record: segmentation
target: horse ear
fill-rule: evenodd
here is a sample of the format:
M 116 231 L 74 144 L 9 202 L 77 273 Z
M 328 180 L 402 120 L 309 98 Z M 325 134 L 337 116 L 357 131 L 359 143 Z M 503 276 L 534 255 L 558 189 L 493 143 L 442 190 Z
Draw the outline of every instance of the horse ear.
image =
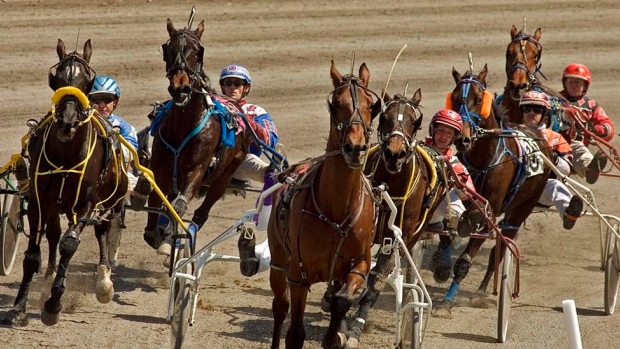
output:
M 330 70 L 330 74 L 334 88 L 337 88 L 340 84 L 342 80 L 342 76 L 338 70 L 336 66 L 334 61 L 332 59 Z
M 169 36 L 173 36 L 172 35 L 175 31 L 175 29 L 173 23 L 170 18 L 167 18 L 167 30 L 169 34 Z
M 370 73 L 365 63 L 362 63 L 362 64 L 359 69 L 359 76 L 365 86 L 369 86 Z
M 91 41 L 89 38 L 85 43 L 84 45 L 83 58 L 86 62 L 87 63 L 89 63 L 92 54 L 92 50 Z
M 421 90 L 421 88 L 418 88 L 415 92 L 412 98 L 412 100 L 413 104 L 417 106 L 420 102 L 422 97 Z
M 518 33 L 518 30 L 516 26 L 514 25 L 513 24 L 510 32 L 511 38 L 511 40 L 515 40 L 513 39 L 515 38 L 517 33 Z
M 452 68 L 452 75 L 454 79 L 457 84 L 461 81 L 462 77 L 462 76 L 453 66 Z
M 542 32 L 541 29 L 542 28 L 537 28 L 537 30 L 535 32 L 533 36 L 534 40 L 539 41 L 541 37 Z
M 203 34 L 204 30 L 204 20 L 202 20 L 199 24 L 195 31 L 194 32 L 195 36 L 199 39 L 200 39 L 202 34 Z
M 57 48 L 57 53 L 59 60 L 62 60 L 66 55 L 65 47 L 64 42 L 60 39 L 58 39 Z
M 486 62 L 483 68 L 480 72 L 477 77 L 478 81 L 480 81 L 485 87 L 486 85 L 486 79 L 485 81 L 488 71 L 487 65 Z

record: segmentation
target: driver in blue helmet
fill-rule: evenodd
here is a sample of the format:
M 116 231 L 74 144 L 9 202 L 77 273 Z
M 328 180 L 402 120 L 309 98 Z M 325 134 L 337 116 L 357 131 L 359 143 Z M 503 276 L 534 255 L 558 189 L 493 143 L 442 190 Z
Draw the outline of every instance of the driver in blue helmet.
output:
M 102 118 L 106 119 L 113 127 L 118 129 L 121 136 L 125 139 L 137 150 L 138 146 L 137 133 L 135 128 L 125 120 L 114 112 L 120 99 L 121 93 L 120 89 L 116 81 L 112 78 L 108 76 L 96 76 L 93 86 L 88 96 L 90 102 L 93 108 L 97 110 Z M 130 152 L 123 144 L 122 148 L 124 159 L 126 163 L 126 168 L 128 169 L 132 157 Z M 128 188 L 134 188 L 138 179 L 131 171 L 127 171 L 130 183 Z

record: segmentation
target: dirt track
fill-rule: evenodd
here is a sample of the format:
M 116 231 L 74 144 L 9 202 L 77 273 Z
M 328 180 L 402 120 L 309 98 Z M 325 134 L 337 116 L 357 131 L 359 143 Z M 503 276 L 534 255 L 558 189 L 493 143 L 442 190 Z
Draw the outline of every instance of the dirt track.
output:
M 272 112 L 291 161 L 323 153 L 329 122 L 324 98 L 332 89 L 328 73 L 331 58 L 343 73 L 350 70 L 352 51 L 356 56 L 356 68 L 365 61 L 371 72 L 371 88 L 378 92 L 383 88 L 396 53 L 405 43 L 409 45 L 397 63 L 388 93 L 397 93 L 409 81 L 409 94 L 421 87 L 426 120 L 443 105 L 445 94 L 454 87 L 450 69 L 467 70 L 467 52 L 473 52 L 476 71 L 488 63 L 490 90 L 499 93 L 505 82 L 505 51 L 512 23 L 520 28 L 526 15 L 528 33 L 542 27 L 543 69 L 550 85 L 559 89 L 562 68 L 574 60 L 587 64 L 594 75 L 589 94 L 601 103 L 619 126 L 620 102 L 616 96 L 620 72 L 617 66 L 620 8 L 616 1 L 523 1 L 513 8 L 481 0 L 413 1 L 288 1 L 278 0 L 226 2 L 153 1 L 97 1 L 90 5 L 78 0 L 46 1 L 7 0 L 0 3 L 0 79 L 0 160 L 19 150 L 19 139 L 26 131 L 25 120 L 45 114 L 52 92 L 47 86 L 47 71 L 57 60 L 55 50 L 57 39 L 62 38 L 71 52 L 75 47 L 81 52 L 85 40 L 92 39 L 93 51 L 91 66 L 100 74 L 113 75 L 119 81 L 123 95 L 117 112 L 140 129 L 146 125 L 150 102 L 168 99 L 164 65 L 157 48 L 167 40 L 166 18 L 171 18 L 177 27 L 185 26 L 192 4 L 197 6 L 195 24 L 204 19 L 205 72 L 214 80 L 222 67 L 233 60 L 248 66 L 255 81 L 250 98 Z M 618 315 L 603 315 L 603 273 L 599 271 L 598 226 L 594 220 L 581 219 L 572 231 L 562 230 L 558 216 L 531 218 L 517 240 L 523 253 L 521 297 L 513 304 L 508 343 L 495 345 L 497 310 L 470 308 L 468 300 L 479 283 L 490 245 L 475 260 L 468 278 L 464 282 L 451 320 L 431 318 L 425 348 L 567 348 L 560 304 L 565 299 L 576 300 L 584 348 L 617 348 Z M 71 264 L 62 318 L 58 326 L 46 327 L 40 322 L 37 301 L 40 290 L 38 282 L 31 293 L 31 324 L 25 328 L 0 328 L 0 348 L 154 348 L 167 346 L 169 327 L 164 319 L 168 294 L 162 260 L 141 240 L 146 214 L 130 212 L 120 252 L 120 264 L 114 271 L 116 295 L 112 303 L 100 306 L 93 295 L 97 249 L 91 228 L 82 235 L 82 243 Z M 250 278 L 241 277 L 236 264 L 210 263 L 202 280 L 196 325 L 188 330 L 187 348 L 268 348 L 271 340 L 271 294 L 266 273 Z M 389 348 L 393 339 L 393 294 L 386 291 L 371 315 L 369 332 L 362 337 L 361 348 Z M 246 200 L 230 197 L 215 206 L 208 225 L 200 232 L 198 246 L 204 245 L 252 207 L 253 197 Z M 306 317 L 307 348 L 318 348 L 328 321 L 317 305 L 325 286 L 313 286 Z M 619 214 L 617 179 L 602 178 L 593 188 L 599 206 L 604 213 Z M 0 279 L 0 316 L 12 305 L 21 279 L 21 253 L 11 275 Z M 423 273 L 434 298 L 442 295 L 445 287 L 434 283 L 428 270 Z M 217 251 L 236 254 L 235 241 L 229 241 Z M 22 239 L 20 253 L 27 244 Z

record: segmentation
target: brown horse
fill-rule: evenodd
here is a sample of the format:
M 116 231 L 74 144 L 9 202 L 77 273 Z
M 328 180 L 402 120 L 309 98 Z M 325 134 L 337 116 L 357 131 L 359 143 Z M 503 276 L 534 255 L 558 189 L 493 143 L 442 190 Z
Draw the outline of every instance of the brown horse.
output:
M 27 147 L 33 163 L 30 169 L 30 196 L 27 213 L 31 233 L 23 264 L 23 276 L 14 306 L 6 315 L 4 323 L 15 325 L 26 325 L 28 320 L 26 310 L 30 284 L 34 273 L 38 273 L 40 266 L 40 241 L 45 234 L 49 242 L 51 255 L 59 246 L 60 258 L 57 273 L 52 285 L 50 298 L 45 302 L 41 317 L 42 322 L 48 326 L 58 323 L 62 307 L 61 298 L 65 290 L 68 266 L 80 242 L 80 236 L 86 225 L 94 224 L 100 253 L 96 294 L 99 301 L 105 304 L 112 299 L 114 291 L 110 275 L 111 271 L 108 256 L 106 240 L 111 224 L 110 220 L 120 215 L 128 184 L 127 174 L 123 169 L 123 160 L 118 142 L 111 132 L 112 128 L 90 107 L 86 95 L 75 87 L 64 87 L 56 91 L 52 99 L 55 108 L 49 117 L 41 122 Z M 65 214 L 69 221 L 69 229 L 61 236 L 60 214 Z M 46 275 L 53 274 L 49 265 Z
M 501 104 L 508 112 L 508 116 L 507 121 L 516 124 L 524 123 L 519 108 L 519 103 L 522 95 L 531 88 L 533 84 L 537 83 L 537 73 L 542 75 L 541 68 L 541 63 L 542 47 L 539 42 L 541 37 L 541 30 L 539 27 L 533 35 L 526 34 L 524 31 L 520 31 L 513 25 L 510 32 L 511 40 L 506 49 L 506 71 L 507 81 L 505 86 Z
M 237 115 L 242 113 L 233 104 L 222 99 L 214 93 L 203 70 L 203 60 L 204 48 L 199 41 L 204 31 L 204 20 L 193 30 L 186 28 L 177 30 L 169 18 L 166 24 L 170 39 L 162 45 L 166 68 L 166 75 L 169 81 L 168 91 L 172 97 L 170 110 L 151 132 L 154 136 L 150 167 L 161 190 L 171 202 L 176 212 L 182 217 L 190 201 L 197 196 L 201 187 L 208 186 L 205 199 L 193 215 L 192 222 L 196 231 L 206 222 L 210 209 L 224 193 L 230 182 L 234 172 L 244 159 L 251 141 L 251 135 L 246 126 L 236 137 L 234 132 L 241 121 L 237 121 Z M 144 238 L 154 248 L 159 248 L 158 253 L 170 254 L 170 233 L 166 228 L 167 222 L 156 213 L 149 212 Z M 161 207 L 162 199 L 157 195 L 150 195 L 148 201 L 149 207 Z M 230 135 L 232 131 L 233 144 L 223 144 L 222 138 L 224 134 Z
M 270 281 L 274 296 L 272 307 L 274 318 L 274 329 L 271 348 L 279 348 L 282 326 L 291 305 L 291 324 L 286 336 L 286 348 L 302 348 L 305 339 L 304 316 L 307 294 L 311 285 L 320 282 L 328 282 L 336 293 L 332 296 L 330 325 L 322 341 L 323 348 L 340 348 L 346 346 L 346 327 L 345 316 L 351 305 L 354 294 L 363 284 L 369 270 L 371 255 L 370 249 L 374 235 L 374 203 L 370 185 L 363 175 L 362 169 L 368 148 L 372 119 L 380 112 L 381 104 L 379 100 L 373 103 L 374 93 L 367 88 L 370 76 L 368 68 L 363 63 L 359 69 L 359 78 L 352 75 L 341 75 L 332 60 L 330 73 L 334 89 L 328 102 L 331 120 L 326 152 L 323 156 L 311 160 L 312 166 L 306 173 L 277 196 L 273 212 L 279 213 L 271 215 L 268 230 L 269 247 L 272 255 Z
M 385 184 L 398 209 L 395 221 L 403 233 L 403 238 L 410 252 L 422 235 L 421 231 L 428 221 L 445 193 L 444 183 L 438 176 L 431 158 L 439 154 L 428 147 L 419 144 L 415 137 L 422 124 L 422 114 L 418 107 L 422 92 L 418 89 L 410 99 L 402 95 L 396 95 L 392 98 L 386 94 L 384 98 L 384 111 L 380 114 L 377 132 L 379 140 L 378 151 L 370 155 L 365 170 L 366 174 L 371 176 L 373 186 Z M 363 329 L 369 311 L 378 298 L 381 288 L 377 283 L 378 279 L 384 281 L 394 266 L 393 254 L 383 254 L 380 249 L 377 258 L 377 264 L 369 276 L 367 291 L 360 301 L 360 306 L 350 335 L 358 340 L 360 333 Z M 393 232 L 387 225 L 387 220 L 391 212 L 388 208 L 380 208 L 376 235 L 374 240 L 374 244 L 382 244 L 385 238 L 393 238 Z
M 552 155 L 547 142 L 541 138 L 529 138 L 511 129 L 503 128 L 502 112 L 501 107 L 492 102 L 492 95 L 485 90 L 487 70 L 486 64 L 478 76 L 469 71 L 462 75 L 453 68 L 452 72 L 456 85 L 447 102 L 452 109 L 459 112 L 464 122 L 463 132 L 456 142 L 459 158 L 471 174 L 478 194 L 487 199 L 493 215 L 492 221 L 503 213 L 504 217 L 500 224 L 502 235 L 514 240 L 521 225 L 533 210 L 546 184 L 550 170 L 543 162 L 532 155 L 537 148 L 549 159 Z M 468 273 L 472 260 L 486 239 L 471 238 L 466 248 L 454 265 L 454 279 L 442 302 L 436 308 L 435 316 L 450 316 L 454 300 L 461 283 Z M 475 295 L 482 299 L 486 298 L 486 289 L 495 268 L 495 248 L 492 248 L 487 271 Z M 471 207 L 462 215 L 467 220 Z

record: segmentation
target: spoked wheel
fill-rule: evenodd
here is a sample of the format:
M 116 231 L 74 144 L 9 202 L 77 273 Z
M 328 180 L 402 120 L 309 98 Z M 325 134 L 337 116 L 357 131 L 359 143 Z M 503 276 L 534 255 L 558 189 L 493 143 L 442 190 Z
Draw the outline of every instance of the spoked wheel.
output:
M 0 274 L 4 276 L 11 272 L 17 252 L 20 236 L 20 231 L 22 228 L 20 222 L 21 207 L 20 196 L 12 194 L 0 194 L 0 201 L 1 212 L 0 223 L 0 241 L 1 245 L 0 252 Z M 16 189 L 16 181 L 9 178 L 0 180 L 2 189 L 12 190 Z
M 191 290 L 191 285 L 190 281 L 184 278 L 178 278 L 175 283 L 172 291 L 174 295 L 174 311 L 171 323 L 170 349 L 178 349 L 182 348 L 188 326 L 189 326 Z M 174 250 L 174 262 L 170 265 L 174 269 L 180 259 L 187 257 L 185 254 L 186 250 L 182 244 L 181 247 L 176 247 Z M 191 273 L 192 269 L 191 264 L 186 267 L 185 273 Z
M 421 347 L 421 318 L 420 309 L 416 307 L 408 309 L 402 313 L 400 320 L 400 349 L 416 349 Z M 402 307 L 411 302 L 419 302 L 419 296 L 417 291 L 412 289 L 408 291 L 406 295 L 403 299 Z
M 504 257 L 502 267 L 502 273 L 498 304 L 498 343 L 505 343 L 507 336 L 510 312 L 511 310 L 512 296 L 514 288 L 515 274 L 514 261 L 514 257 L 510 250 L 506 247 L 504 251 Z
M 607 233 L 607 256 L 605 266 L 605 299 L 604 303 L 605 307 L 605 313 L 609 315 L 613 314 L 615 309 L 618 293 L 620 281 L 620 243 L 613 232 L 609 231 Z M 615 231 L 618 231 L 619 226 L 616 223 L 613 227 Z

